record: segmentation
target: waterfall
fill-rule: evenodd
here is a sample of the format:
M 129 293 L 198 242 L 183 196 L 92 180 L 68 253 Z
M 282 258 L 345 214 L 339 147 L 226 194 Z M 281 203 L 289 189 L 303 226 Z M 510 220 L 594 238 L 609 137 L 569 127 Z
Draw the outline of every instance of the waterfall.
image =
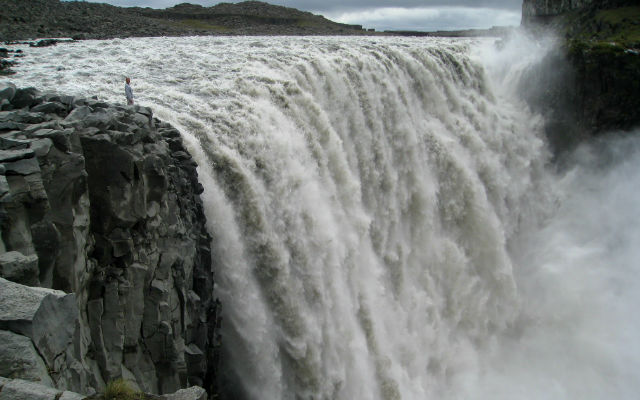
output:
M 45 88 L 123 101 L 123 76 L 131 76 L 134 92 L 141 103 L 153 107 L 156 115 L 180 128 L 198 164 L 213 250 L 217 295 L 223 303 L 223 384 L 228 398 L 265 399 L 348 399 L 591 398 L 624 397 L 637 390 L 638 350 L 624 353 L 618 341 L 631 340 L 639 322 L 623 320 L 636 298 L 637 270 L 630 261 L 639 215 L 625 198 L 608 196 L 624 174 L 638 180 L 637 173 L 623 162 L 611 162 L 593 177 L 582 159 L 599 159 L 599 150 L 582 149 L 572 170 L 563 175 L 549 171 L 541 117 L 532 114 L 512 89 L 522 63 L 535 62 L 497 51 L 486 41 L 391 38 L 164 38 L 82 42 L 66 47 L 33 50 L 16 80 L 33 84 L 47 76 Z M 613 252 L 625 260 L 620 270 L 603 268 Z M 592 213 L 622 201 L 625 214 Z M 629 143 L 621 146 L 624 160 L 640 159 Z M 623 331 L 609 334 L 607 328 L 617 322 Z M 71 53 L 64 65 L 57 65 L 65 50 Z M 621 237 L 601 239 L 600 231 Z M 625 187 L 637 199 L 637 186 Z M 617 292 L 602 294 L 613 285 Z

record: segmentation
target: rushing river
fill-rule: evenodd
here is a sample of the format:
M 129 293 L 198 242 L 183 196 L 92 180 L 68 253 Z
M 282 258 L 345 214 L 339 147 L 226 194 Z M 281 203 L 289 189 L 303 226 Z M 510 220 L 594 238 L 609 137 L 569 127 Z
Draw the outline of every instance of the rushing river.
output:
M 198 164 L 209 229 L 212 235 L 217 297 L 223 302 L 223 386 L 229 399 L 338 399 L 342 400 L 505 399 L 633 399 L 640 393 L 640 266 L 640 139 L 613 138 L 578 150 L 563 173 L 554 172 L 542 132 L 543 117 L 532 114 L 518 96 L 522 71 L 542 56 L 545 46 L 521 41 L 497 50 L 492 41 L 380 38 L 335 38 L 245 37 L 241 38 L 165 38 L 89 41 L 28 50 L 11 81 L 24 86 L 124 103 L 124 77 L 130 75 L 137 103 L 152 107 L 156 116 L 178 126 Z

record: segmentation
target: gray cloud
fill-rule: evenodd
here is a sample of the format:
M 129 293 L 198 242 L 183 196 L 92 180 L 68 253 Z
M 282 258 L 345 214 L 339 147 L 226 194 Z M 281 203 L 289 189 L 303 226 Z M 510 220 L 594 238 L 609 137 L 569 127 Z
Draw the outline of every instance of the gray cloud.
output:
M 379 31 L 390 30 L 433 31 L 440 30 L 451 30 L 475 28 L 489 28 L 493 26 L 515 26 L 519 24 L 521 15 L 519 11 L 504 9 L 458 7 L 437 7 L 402 8 L 394 7 L 392 8 L 378 8 L 345 12 L 328 13 L 327 17 L 338 22 L 362 25 L 367 28 L 374 28 Z
M 384 0 L 349 0 L 348 2 L 343 0 L 272 0 L 271 3 L 308 10 L 329 11 L 333 12 L 338 11 L 360 9 L 387 8 L 423 8 L 454 7 L 458 6 L 474 8 L 486 8 L 516 10 L 521 10 L 522 0 L 398 0 L 394 1 Z
M 321 14 L 335 21 L 361 25 L 379 30 L 426 30 L 480 28 L 486 28 L 496 25 L 515 25 L 519 23 L 522 0 L 398 0 L 394 1 L 384 0 L 345 0 L 270 0 L 266 2 Z M 219 3 L 215 0 L 89 0 L 97 2 L 106 2 L 114 5 L 126 7 L 137 6 L 142 7 L 165 8 L 184 2 L 209 6 Z M 238 2 L 233 0 L 227 2 Z

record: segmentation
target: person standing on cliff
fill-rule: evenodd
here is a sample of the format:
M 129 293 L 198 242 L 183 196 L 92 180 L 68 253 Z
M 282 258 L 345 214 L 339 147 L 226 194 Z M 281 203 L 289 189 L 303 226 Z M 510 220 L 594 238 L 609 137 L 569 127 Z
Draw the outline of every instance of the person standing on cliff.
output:
M 132 89 L 130 85 L 130 78 L 128 77 L 126 77 L 125 91 L 125 95 L 127 100 L 127 104 L 129 105 L 133 105 L 134 103 L 134 98 Z

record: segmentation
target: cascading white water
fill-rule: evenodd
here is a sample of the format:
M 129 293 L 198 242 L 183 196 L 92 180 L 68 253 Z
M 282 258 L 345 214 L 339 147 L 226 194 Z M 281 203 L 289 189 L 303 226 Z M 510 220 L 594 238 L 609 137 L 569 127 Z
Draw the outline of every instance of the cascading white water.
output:
M 639 214 L 631 205 L 639 198 L 637 141 L 624 144 L 625 152 L 590 175 L 587 162 L 561 178 L 544 169 L 548 158 L 540 130 L 541 118 L 530 114 L 511 88 L 519 70 L 508 48 L 496 57 L 485 41 L 382 38 L 274 38 L 166 38 L 93 41 L 29 51 L 13 81 L 18 84 L 123 102 L 124 75 L 130 76 L 139 103 L 153 107 L 156 116 L 179 127 L 198 163 L 209 229 L 213 236 L 217 295 L 223 303 L 226 390 L 229 398 L 268 399 L 517 399 L 630 398 L 639 390 L 637 375 L 640 353 L 631 343 L 639 327 L 631 308 L 637 303 L 638 273 L 634 262 Z

